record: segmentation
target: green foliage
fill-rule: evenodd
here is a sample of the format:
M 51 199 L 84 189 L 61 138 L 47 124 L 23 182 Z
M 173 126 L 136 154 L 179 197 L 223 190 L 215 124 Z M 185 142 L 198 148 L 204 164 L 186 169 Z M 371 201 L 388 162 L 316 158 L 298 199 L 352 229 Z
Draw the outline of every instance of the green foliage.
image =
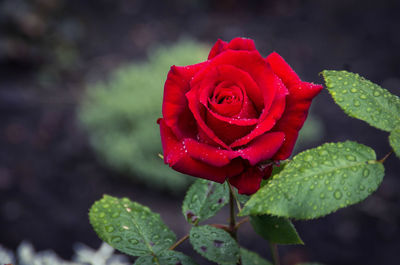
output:
M 178 265 L 176 264 L 183 265 L 196 265 L 192 259 L 182 253 L 175 251 L 167 250 L 156 256 L 142 256 L 137 259 L 134 264 L 135 265 Z
M 400 158 L 400 127 L 399 127 L 395 129 L 390 133 L 389 138 L 390 145 L 391 145 L 398 158 Z
M 164 84 L 169 68 L 173 65 L 187 65 L 203 61 L 207 56 L 206 49 L 201 45 L 192 41 L 182 41 L 171 47 L 159 47 L 151 51 L 147 62 L 130 64 L 117 70 L 112 74 L 107 82 L 102 81 L 88 87 L 86 95 L 83 99 L 79 112 L 79 119 L 87 130 L 91 144 L 108 165 L 115 169 L 128 174 L 148 184 L 149 186 L 177 191 L 184 189 L 192 179 L 176 172 L 164 164 L 157 154 L 162 152 L 158 126 L 155 121 L 161 116 L 161 110 Z
M 243 248 L 240 248 L 240 252 L 242 265 L 271 265 L 273 264 L 269 262 L 259 256 L 258 254 Z
M 391 131 L 400 124 L 400 99 L 386 90 L 356 74 L 344 71 L 330 71 L 326 70 L 322 72 L 325 79 L 327 88 L 336 102 L 349 116 L 360 119 L 377 128 L 386 131 Z
M 313 149 L 310 149 L 299 154 L 288 164 L 280 174 L 276 175 L 247 202 L 240 215 L 256 215 L 267 214 L 284 217 L 300 219 L 311 219 L 323 216 L 336 210 L 356 203 L 364 199 L 378 188 L 383 178 L 384 172 L 384 166 L 376 160 L 375 152 L 369 147 L 350 141 L 340 143 L 328 143 Z
M 203 226 L 195 226 L 191 228 L 190 235 L 190 242 L 195 250 L 200 254 L 209 260 L 216 262 L 219 264 L 236 264 L 239 258 L 239 247 L 236 241 L 231 237 L 229 233 L 221 229 L 220 229 L 207 225 Z
M 250 217 L 250 221 L 252 226 L 256 233 L 263 237 L 265 239 L 272 243 L 283 244 L 304 244 L 297 232 L 294 226 L 289 219 L 283 217 L 279 217 L 268 215 L 263 215 L 255 216 L 255 215 Z
M 151 212 L 149 208 L 141 205 L 126 198 L 120 199 L 106 195 L 102 199 L 94 203 L 89 212 L 89 219 L 94 229 L 101 239 L 120 251 L 133 256 L 150 255 L 158 254 L 167 249 L 173 244 L 176 239 L 175 235 L 162 221 L 159 214 Z
M 202 179 L 198 179 L 192 185 L 188 191 L 186 195 L 183 203 L 182 212 L 188 222 L 192 224 L 196 224 L 201 221 L 205 220 L 213 216 L 225 205 L 226 205 L 229 199 L 229 189 L 227 183 L 221 184 L 214 182 Z

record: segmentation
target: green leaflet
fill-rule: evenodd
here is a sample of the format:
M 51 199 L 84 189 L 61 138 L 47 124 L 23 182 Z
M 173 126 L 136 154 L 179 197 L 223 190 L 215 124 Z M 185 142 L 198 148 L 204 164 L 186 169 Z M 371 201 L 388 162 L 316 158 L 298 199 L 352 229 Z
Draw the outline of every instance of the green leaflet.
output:
M 198 179 L 189 189 L 185 197 L 182 208 L 182 212 L 188 222 L 192 224 L 196 224 L 201 221 L 203 221 L 215 215 L 229 200 L 229 189 L 227 183 L 221 184 L 202 179 Z
M 180 252 L 169 250 L 167 250 L 156 256 L 142 256 L 137 259 L 134 264 L 135 265 L 178 265 L 176 264 L 183 265 L 196 265 L 196 264 L 191 258 Z
M 242 265 L 271 265 L 273 264 L 266 260 L 261 257 L 256 253 L 243 248 L 240 248 L 240 253 L 241 257 Z
M 398 96 L 392 94 L 386 90 L 356 74 L 344 71 L 332 71 L 324 70 L 322 74 L 325 80 L 327 88 L 335 101 L 349 116 L 360 119 L 377 128 L 386 131 L 392 131 L 400 122 L 400 100 Z
M 207 259 L 218 263 L 219 264 L 236 264 L 239 258 L 239 247 L 236 241 L 231 237 L 229 233 L 222 229 L 217 228 L 207 225 L 203 226 L 195 226 L 191 228 L 190 235 L 190 242 L 195 250 L 200 254 Z
M 389 136 L 389 140 L 390 144 L 398 158 L 400 158 L 400 127 L 398 127 L 391 132 Z
M 312 219 L 326 215 L 336 210 L 359 202 L 375 191 L 382 181 L 384 174 L 384 166 L 376 160 L 375 152 L 369 147 L 350 141 L 339 143 L 329 143 L 303 152 L 294 157 L 281 173 L 275 176 L 248 201 L 239 215 L 260 215 L 265 214 L 298 219 Z
M 95 231 L 101 239 L 116 249 L 127 254 L 135 256 L 150 255 L 157 254 L 169 248 L 176 240 L 176 236 L 163 222 L 158 214 L 152 212 L 149 208 L 125 198 L 119 199 L 105 194 L 102 199 L 94 203 L 89 212 L 89 219 Z
M 299 236 L 294 226 L 289 219 L 283 217 L 279 217 L 268 215 L 260 215 L 256 216 L 250 216 L 250 222 L 256 233 L 263 237 L 265 239 L 272 243 L 283 244 L 304 244 L 304 243 Z

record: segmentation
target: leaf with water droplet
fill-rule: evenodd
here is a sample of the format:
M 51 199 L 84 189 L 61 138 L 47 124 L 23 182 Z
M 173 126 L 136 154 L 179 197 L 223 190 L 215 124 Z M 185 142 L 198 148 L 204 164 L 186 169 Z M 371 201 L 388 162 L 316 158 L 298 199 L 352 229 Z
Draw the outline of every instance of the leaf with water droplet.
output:
M 265 239 L 272 243 L 283 244 L 304 244 L 297 232 L 294 226 L 289 219 L 283 217 L 279 217 L 268 215 L 251 215 L 250 218 L 250 222 L 255 232 L 261 236 Z
M 391 132 L 389 136 L 389 140 L 390 144 L 398 158 L 400 158 L 400 126 L 399 126 Z
M 241 262 L 242 265 L 271 265 L 273 264 L 266 260 L 261 257 L 256 253 L 243 248 L 240 248 Z
M 268 214 L 276 216 L 299 219 L 311 219 L 323 216 L 347 206 L 360 202 L 378 188 L 384 176 L 384 166 L 376 160 L 376 155 L 373 149 L 355 142 L 347 141 L 340 143 L 328 143 L 316 148 L 307 150 L 295 156 L 282 172 L 271 179 L 267 184 L 254 194 L 238 215 L 257 215 Z M 316 162 L 317 166 L 310 164 L 310 156 Z M 327 152 L 324 156 L 320 155 L 323 150 Z M 331 163 L 324 163 L 327 159 Z M 365 189 L 360 189 L 361 184 Z
M 180 252 L 169 250 L 167 250 L 155 256 L 142 256 L 137 259 L 134 264 L 135 265 L 196 265 L 196 263 L 188 256 Z
M 89 219 L 95 231 L 101 239 L 116 249 L 127 254 L 135 256 L 150 255 L 157 254 L 169 248 L 176 240 L 176 236 L 163 222 L 158 214 L 151 212 L 149 208 L 138 203 L 133 202 L 126 198 L 121 199 L 106 195 L 102 199 L 94 203 L 89 212 Z
M 396 126 L 400 125 L 400 98 L 387 90 L 356 74 L 345 71 L 332 71 L 326 70 L 322 72 L 328 90 L 337 104 L 350 116 L 362 120 L 379 129 L 386 131 L 392 131 Z M 347 93 L 345 97 L 338 97 L 339 92 L 343 92 L 344 91 L 349 91 L 352 93 Z
M 183 202 L 182 210 L 183 214 L 188 222 L 192 224 L 196 224 L 201 221 L 203 221 L 213 216 L 225 205 L 226 205 L 229 199 L 229 189 L 226 183 L 221 184 L 202 179 L 198 179 L 189 189 L 187 193 Z
M 191 228 L 190 235 L 190 242 L 195 250 L 200 254 L 207 259 L 211 261 L 217 262 L 219 264 L 236 264 L 239 258 L 239 247 L 237 243 L 231 236 L 229 233 L 222 229 L 217 228 L 207 225 L 202 226 L 195 226 Z

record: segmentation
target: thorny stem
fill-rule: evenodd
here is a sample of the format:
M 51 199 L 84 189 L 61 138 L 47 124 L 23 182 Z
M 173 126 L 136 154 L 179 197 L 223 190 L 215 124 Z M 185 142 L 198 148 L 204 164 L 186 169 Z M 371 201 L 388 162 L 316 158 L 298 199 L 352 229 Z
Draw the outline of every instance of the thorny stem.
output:
M 390 151 L 390 152 L 385 155 L 382 159 L 378 160 L 378 162 L 383 163 L 384 163 L 387 158 L 393 153 L 393 150 Z
M 186 240 L 189 238 L 189 234 L 186 235 L 180 239 L 173 245 L 168 249 L 173 250 L 175 249 L 175 248 L 181 244 Z
M 270 243 L 270 246 L 273 260 L 273 264 L 276 265 L 280 265 L 280 261 L 278 249 L 277 244 L 274 243 Z

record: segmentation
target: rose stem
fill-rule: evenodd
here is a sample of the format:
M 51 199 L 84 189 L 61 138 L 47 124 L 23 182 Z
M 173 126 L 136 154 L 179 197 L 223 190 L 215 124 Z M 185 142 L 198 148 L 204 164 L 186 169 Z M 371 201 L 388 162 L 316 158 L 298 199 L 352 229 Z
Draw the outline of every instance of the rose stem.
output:
M 229 202 L 230 210 L 230 224 L 229 226 L 230 232 L 233 238 L 237 241 L 237 236 L 235 226 L 236 228 L 235 210 L 234 199 L 235 201 L 233 189 L 229 182 L 228 183 L 230 194 Z
M 230 195 L 229 203 L 230 209 L 230 222 L 229 229 L 231 234 L 234 239 L 238 242 L 237 235 L 237 231 L 235 215 L 235 202 L 233 201 L 237 201 L 235 195 L 235 194 L 231 185 L 229 182 L 227 182 L 229 187 Z M 239 257 L 239 259 L 237 263 L 237 265 L 241 265 L 242 264 L 241 257 Z
M 280 262 L 278 249 L 277 244 L 273 243 L 270 243 L 270 247 L 272 255 L 274 265 L 280 265 Z
M 382 163 L 384 163 L 387 158 L 393 153 L 393 150 L 392 150 L 387 154 L 381 159 L 377 161 L 379 162 Z
M 182 243 L 189 238 L 189 234 L 186 235 L 180 239 L 173 245 L 168 249 L 173 250 Z

